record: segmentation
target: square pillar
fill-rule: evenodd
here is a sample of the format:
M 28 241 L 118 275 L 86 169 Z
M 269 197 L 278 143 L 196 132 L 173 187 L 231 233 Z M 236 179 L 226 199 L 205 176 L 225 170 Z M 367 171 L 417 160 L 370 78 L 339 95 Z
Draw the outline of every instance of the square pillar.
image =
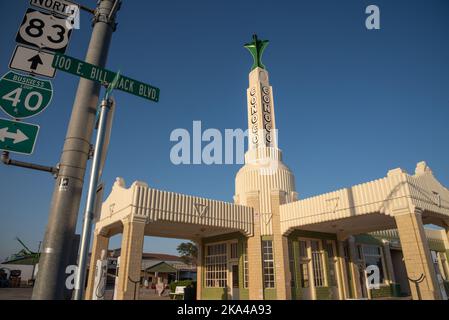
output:
M 280 205 L 285 204 L 286 200 L 286 193 L 282 191 L 272 191 L 271 196 L 272 223 L 273 237 L 273 244 L 275 268 L 275 281 L 277 300 L 291 300 L 291 274 L 289 271 L 288 239 L 281 233 L 280 216 Z
M 446 235 L 446 238 L 444 242 L 445 243 L 446 257 L 446 258 L 449 263 L 449 220 L 445 222 L 444 227 Z
M 203 277 L 204 279 L 204 252 L 203 241 L 200 239 L 196 239 L 195 243 L 197 247 L 197 280 L 196 299 L 198 300 L 202 300 L 202 291 L 204 284 Z
M 259 191 L 247 193 L 247 206 L 252 207 L 254 211 L 253 219 L 254 223 L 254 236 L 247 238 L 248 248 L 247 252 L 248 260 L 248 278 L 249 300 L 264 300 L 263 274 L 262 250 L 260 220 L 261 220 L 260 213 Z
M 142 254 L 144 241 L 146 221 L 146 217 L 134 216 L 123 219 L 123 231 L 121 248 L 120 265 L 118 279 L 118 285 L 117 300 L 133 300 L 135 294 L 135 299 L 139 300 L 140 282 L 141 270 Z
M 343 241 L 341 241 L 337 240 L 337 252 L 338 270 L 337 275 L 338 273 L 339 283 L 338 281 L 339 286 L 339 290 L 340 300 L 344 300 L 350 298 L 349 290 L 348 285 L 348 276 L 346 266 L 345 258 Z
M 408 210 L 404 212 L 396 213 L 395 217 L 406 268 L 412 294 L 413 300 L 439 300 L 441 299 L 435 271 L 431 258 L 430 252 L 422 220 L 421 212 L 418 210 L 411 212 Z M 419 283 L 412 282 L 419 279 L 423 280 Z
M 94 287 L 95 278 L 97 261 L 101 259 L 101 255 L 103 250 L 108 251 L 109 239 L 108 237 L 97 230 L 95 230 L 94 235 L 90 262 L 89 265 L 88 281 L 87 288 L 85 292 L 85 300 L 92 300 Z
M 357 261 L 357 252 L 355 244 L 355 240 L 353 236 L 350 236 L 348 240 L 349 248 L 349 255 L 350 259 L 349 266 L 351 274 L 352 281 L 353 295 L 355 299 L 359 299 L 362 297 L 361 286 L 362 285 L 366 285 L 361 283 L 360 282 L 359 269 Z
M 386 240 L 383 240 L 383 251 L 384 253 L 388 278 L 391 284 L 395 284 L 396 282 L 392 260 L 390 246 L 390 242 Z

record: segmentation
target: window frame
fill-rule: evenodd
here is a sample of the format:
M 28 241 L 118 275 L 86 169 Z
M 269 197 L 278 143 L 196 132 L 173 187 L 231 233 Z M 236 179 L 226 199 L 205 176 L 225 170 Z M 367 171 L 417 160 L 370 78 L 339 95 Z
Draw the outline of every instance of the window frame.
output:
M 276 272 L 275 267 L 274 246 L 273 239 L 269 239 L 271 240 L 263 240 L 261 241 L 262 251 L 262 257 L 263 279 L 263 285 L 264 289 L 275 289 L 276 287 Z M 263 245 L 266 243 L 270 243 L 271 245 L 271 253 L 266 253 L 265 251 L 266 247 Z M 271 255 L 271 259 L 269 259 L 265 256 L 270 255 Z M 268 270 L 272 270 L 272 272 L 268 272 Z M 267 281 L 267 277 L 269 278 Z
M 228 281 L 229 279 L 228 274 L 229 256 L 228 258 L 229 251 L 228 246 L 228 242 L 217 242 L 213 243 L 205 244 L 204 265 L 204 280 L 205 288 L 226 288 L 228 285 Z M 220 246 L 224 245 L 225 253 L 209 255 L 208 252 L 208 247 Z M 219 257 L 225 258 L 225 262 L 216 262 L 212 263 L 208 261 L 208 258 L 212 258 L 211 257 L 219 260 Z M 211 285 L 212 282 L 218 282 L 218 286 L 214 285 Z M 212 270 L 208 270 L 209 266 Z M 209 277 L 214 274 L 214 277 Z M 224 275 L 224 278 L 221 276 Z M 221 285 L 224 284 L 224 286 Z
M 379 257 L 381 262 L 382 267 L 382 271 L 383 281 L 380 282 L 379 285 L 388 285 L 388 284 L 390 280 L 388 277 L 388 273 L 387 273 L 385 257 L 383 247 L 379 245 L 371 244 L 361 244 L 362 251 L 363 255 L 363 265 L 366 271 L 367 265 L 366 260 L 366 256 L 371 257 Z M 368 253 L 367 255 L 365 248 L 369 248 L 370 247 L 375 247 L 379 249 L 379 254 L 374 254 Z

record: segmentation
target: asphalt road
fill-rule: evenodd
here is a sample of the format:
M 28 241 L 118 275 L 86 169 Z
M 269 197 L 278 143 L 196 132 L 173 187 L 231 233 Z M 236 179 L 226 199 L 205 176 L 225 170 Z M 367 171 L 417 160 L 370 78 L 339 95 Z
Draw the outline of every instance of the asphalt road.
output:
M 32 288 L 0 288 L 0 300 L 30 300 L 32 295 Z M 140 300 L 170 300 L 168 296 L 159 297 L 156 293 L 152 290 L 141 289 L 140 294 Z M 113 294 L 113 290 L 107 290 L 105 294 L 105 300 L 112 300 Z

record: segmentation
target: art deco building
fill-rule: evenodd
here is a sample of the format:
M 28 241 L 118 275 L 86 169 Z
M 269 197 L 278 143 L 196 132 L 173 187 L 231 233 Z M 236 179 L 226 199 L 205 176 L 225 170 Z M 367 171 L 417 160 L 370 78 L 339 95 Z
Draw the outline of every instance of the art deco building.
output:
M 111 193 L 102 206 L 95 230 L 91 266 L 100 258 L 102 250 L 107 250 L 109 237 L 122 233 L 122 247 L 116 297 L 120 299 L 133 299 L 135 281 L 139 280 L 144 236 L 151 236 L 188 239 L 198 244 L 197 299 L 351 299 L 410 296 L 414 299 L 447 299 L 449 272 L 449 190 L 439 183 L 425 162 L 418 163 L 414 174 L 410 174 L 399 168 L 391 170 L 377 180 L 304 199 L 298 199 L 293 172 L 282 162 L 282 152 L 278 148 L 276 129 L 274 96 L 267 71 L 260 58 L 268 42 L 255 38 L 245 47 L 253 54 L 254 64 L 249 75 L 248 104 L 249 148 L 245 156 L 245 164 L 236 176 L 234 204 L 153 189 L 144 182 L 135 182 L 128 188 L 120 177 L 114 185 Z M 91 268 L 87 298 L 92 298 L 95 268 Z M 441 227 L 430 229 L 423 227 L 430 224 Z

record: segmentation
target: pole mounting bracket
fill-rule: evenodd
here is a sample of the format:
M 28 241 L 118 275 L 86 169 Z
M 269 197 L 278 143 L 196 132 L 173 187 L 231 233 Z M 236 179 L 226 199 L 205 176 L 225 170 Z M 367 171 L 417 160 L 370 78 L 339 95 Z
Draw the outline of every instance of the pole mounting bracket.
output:
M 10 158 L 9 152 L 5 151 L 3 151 L 1 157 L 1 162 L 2 162 L 6 165 L 10 166 L 14 166 L 28 169 L 45 172 L 50 173 L 54 176 L 55 180 L 58 177 L 59 173 L 59 164 L 55 167 L 47 166 L 31 163 L 19 161 L 14 160 Z

